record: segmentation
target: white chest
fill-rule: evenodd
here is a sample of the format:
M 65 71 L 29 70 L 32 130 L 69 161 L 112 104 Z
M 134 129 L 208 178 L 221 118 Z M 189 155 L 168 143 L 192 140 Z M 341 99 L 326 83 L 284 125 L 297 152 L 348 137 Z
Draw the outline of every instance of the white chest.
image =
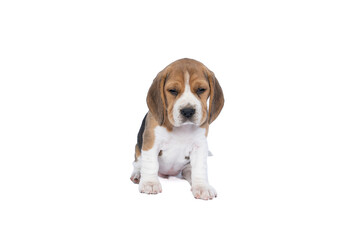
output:
M 190 162 L 191 153 L 194 147 L 194 144 L 198 144 L 206 140 L 205 135 L 205 129 L 196 127 L 192 125 L 185 125 L 185 126 L 174 128 L 172 132 L 168 132 L 167 130 L 162 127 L 158 127 L 155 132 L 156 134 L 156 138 L 160 140 L 159 145 L 161 153 L 158 159 L 159 161 L 159 172 L 164 175 L 178 175 L 185 165 Z

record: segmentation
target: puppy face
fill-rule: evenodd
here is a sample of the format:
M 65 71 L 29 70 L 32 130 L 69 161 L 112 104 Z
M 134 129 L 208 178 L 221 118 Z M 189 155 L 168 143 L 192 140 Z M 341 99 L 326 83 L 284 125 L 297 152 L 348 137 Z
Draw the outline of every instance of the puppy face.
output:
M 176 74 L 169 75 L 164 87 L 165 93 L 166 105 L 168 118 L 171 124 L 176 127 L 188 124 L 194 124 L 198 126 L 202 125 L 207 120 L 207 101 L 210 91 L 209 92 L 210 87 L 205 75 L 200 72 L 194 73 L 190 76 L 189 72 L 185 70 L 185 72 L 179 72 Z
M 172 125 L 176 127 L 189 124 L 200 126 L 206 122 L 211 123 L 218 115 L 223 107 L 224 101 L 222 90 L 218 82 L 213 73 L 209 70 L 200 62 L 190 59 L 181 59 L 171 64 L 158 74 L 149 90 L 147 100 L 150 111 L 158 121 L 161 126 L 166 120 Z

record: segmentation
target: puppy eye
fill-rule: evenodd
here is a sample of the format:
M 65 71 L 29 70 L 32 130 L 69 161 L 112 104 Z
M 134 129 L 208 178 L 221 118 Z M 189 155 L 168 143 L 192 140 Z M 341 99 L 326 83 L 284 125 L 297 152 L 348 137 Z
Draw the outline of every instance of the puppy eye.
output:
M 175 89 L 170 89 L 168 90 L 172 95 L 177 96 L 178 95 L 178 91 Z
M 203 88 L 198 88 L 196 92 L 198 95 L 199 95 L 205 92 L 207 90 Z

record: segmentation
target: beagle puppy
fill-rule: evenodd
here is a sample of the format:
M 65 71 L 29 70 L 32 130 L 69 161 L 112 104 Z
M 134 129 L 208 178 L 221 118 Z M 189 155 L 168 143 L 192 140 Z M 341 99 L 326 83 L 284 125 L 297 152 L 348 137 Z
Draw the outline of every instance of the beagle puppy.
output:
M 137 138 L 137 143 L 135 147 L 135 160 L 133 164 L 134 168 L 131 179 L 134 183 L 139 184 L 140 193 L 155 194 L 162 192 L 162 188 L 157 176 L 181 176 L 191 184 L 191 190 L 195 198 L 207 200 L 217 196 L 215 189 L 208 184 L 207 169 L 207 162 L 208 150 L 207 137 L 209 126 L 219 115 L 224 105 L 224 99 L 221 87 L 213 72 L 201 63 L 191 59 L 180 59 L 170 64 L 155 77 L 147 95 L 147 103 L 149 110 L 142 122 Z

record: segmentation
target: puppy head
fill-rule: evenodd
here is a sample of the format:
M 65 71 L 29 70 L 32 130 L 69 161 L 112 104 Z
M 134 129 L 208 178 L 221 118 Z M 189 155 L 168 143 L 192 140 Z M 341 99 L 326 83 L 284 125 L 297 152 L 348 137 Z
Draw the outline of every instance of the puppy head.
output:
M 224 104 L 224 99 L 221 87 L 213 72 L 208 69 L 200 62 L 190 59 L 182 59 L 172 63 L 159 73 L 152 83 L 147 96 L 147 103 L 150 111 L 161 126 L 167 119 L 173 126 L 178 127 L 183 125 L 192 124 L 200 126 L 207 121 L 209 124 L 215 120 L 221 111 Z

